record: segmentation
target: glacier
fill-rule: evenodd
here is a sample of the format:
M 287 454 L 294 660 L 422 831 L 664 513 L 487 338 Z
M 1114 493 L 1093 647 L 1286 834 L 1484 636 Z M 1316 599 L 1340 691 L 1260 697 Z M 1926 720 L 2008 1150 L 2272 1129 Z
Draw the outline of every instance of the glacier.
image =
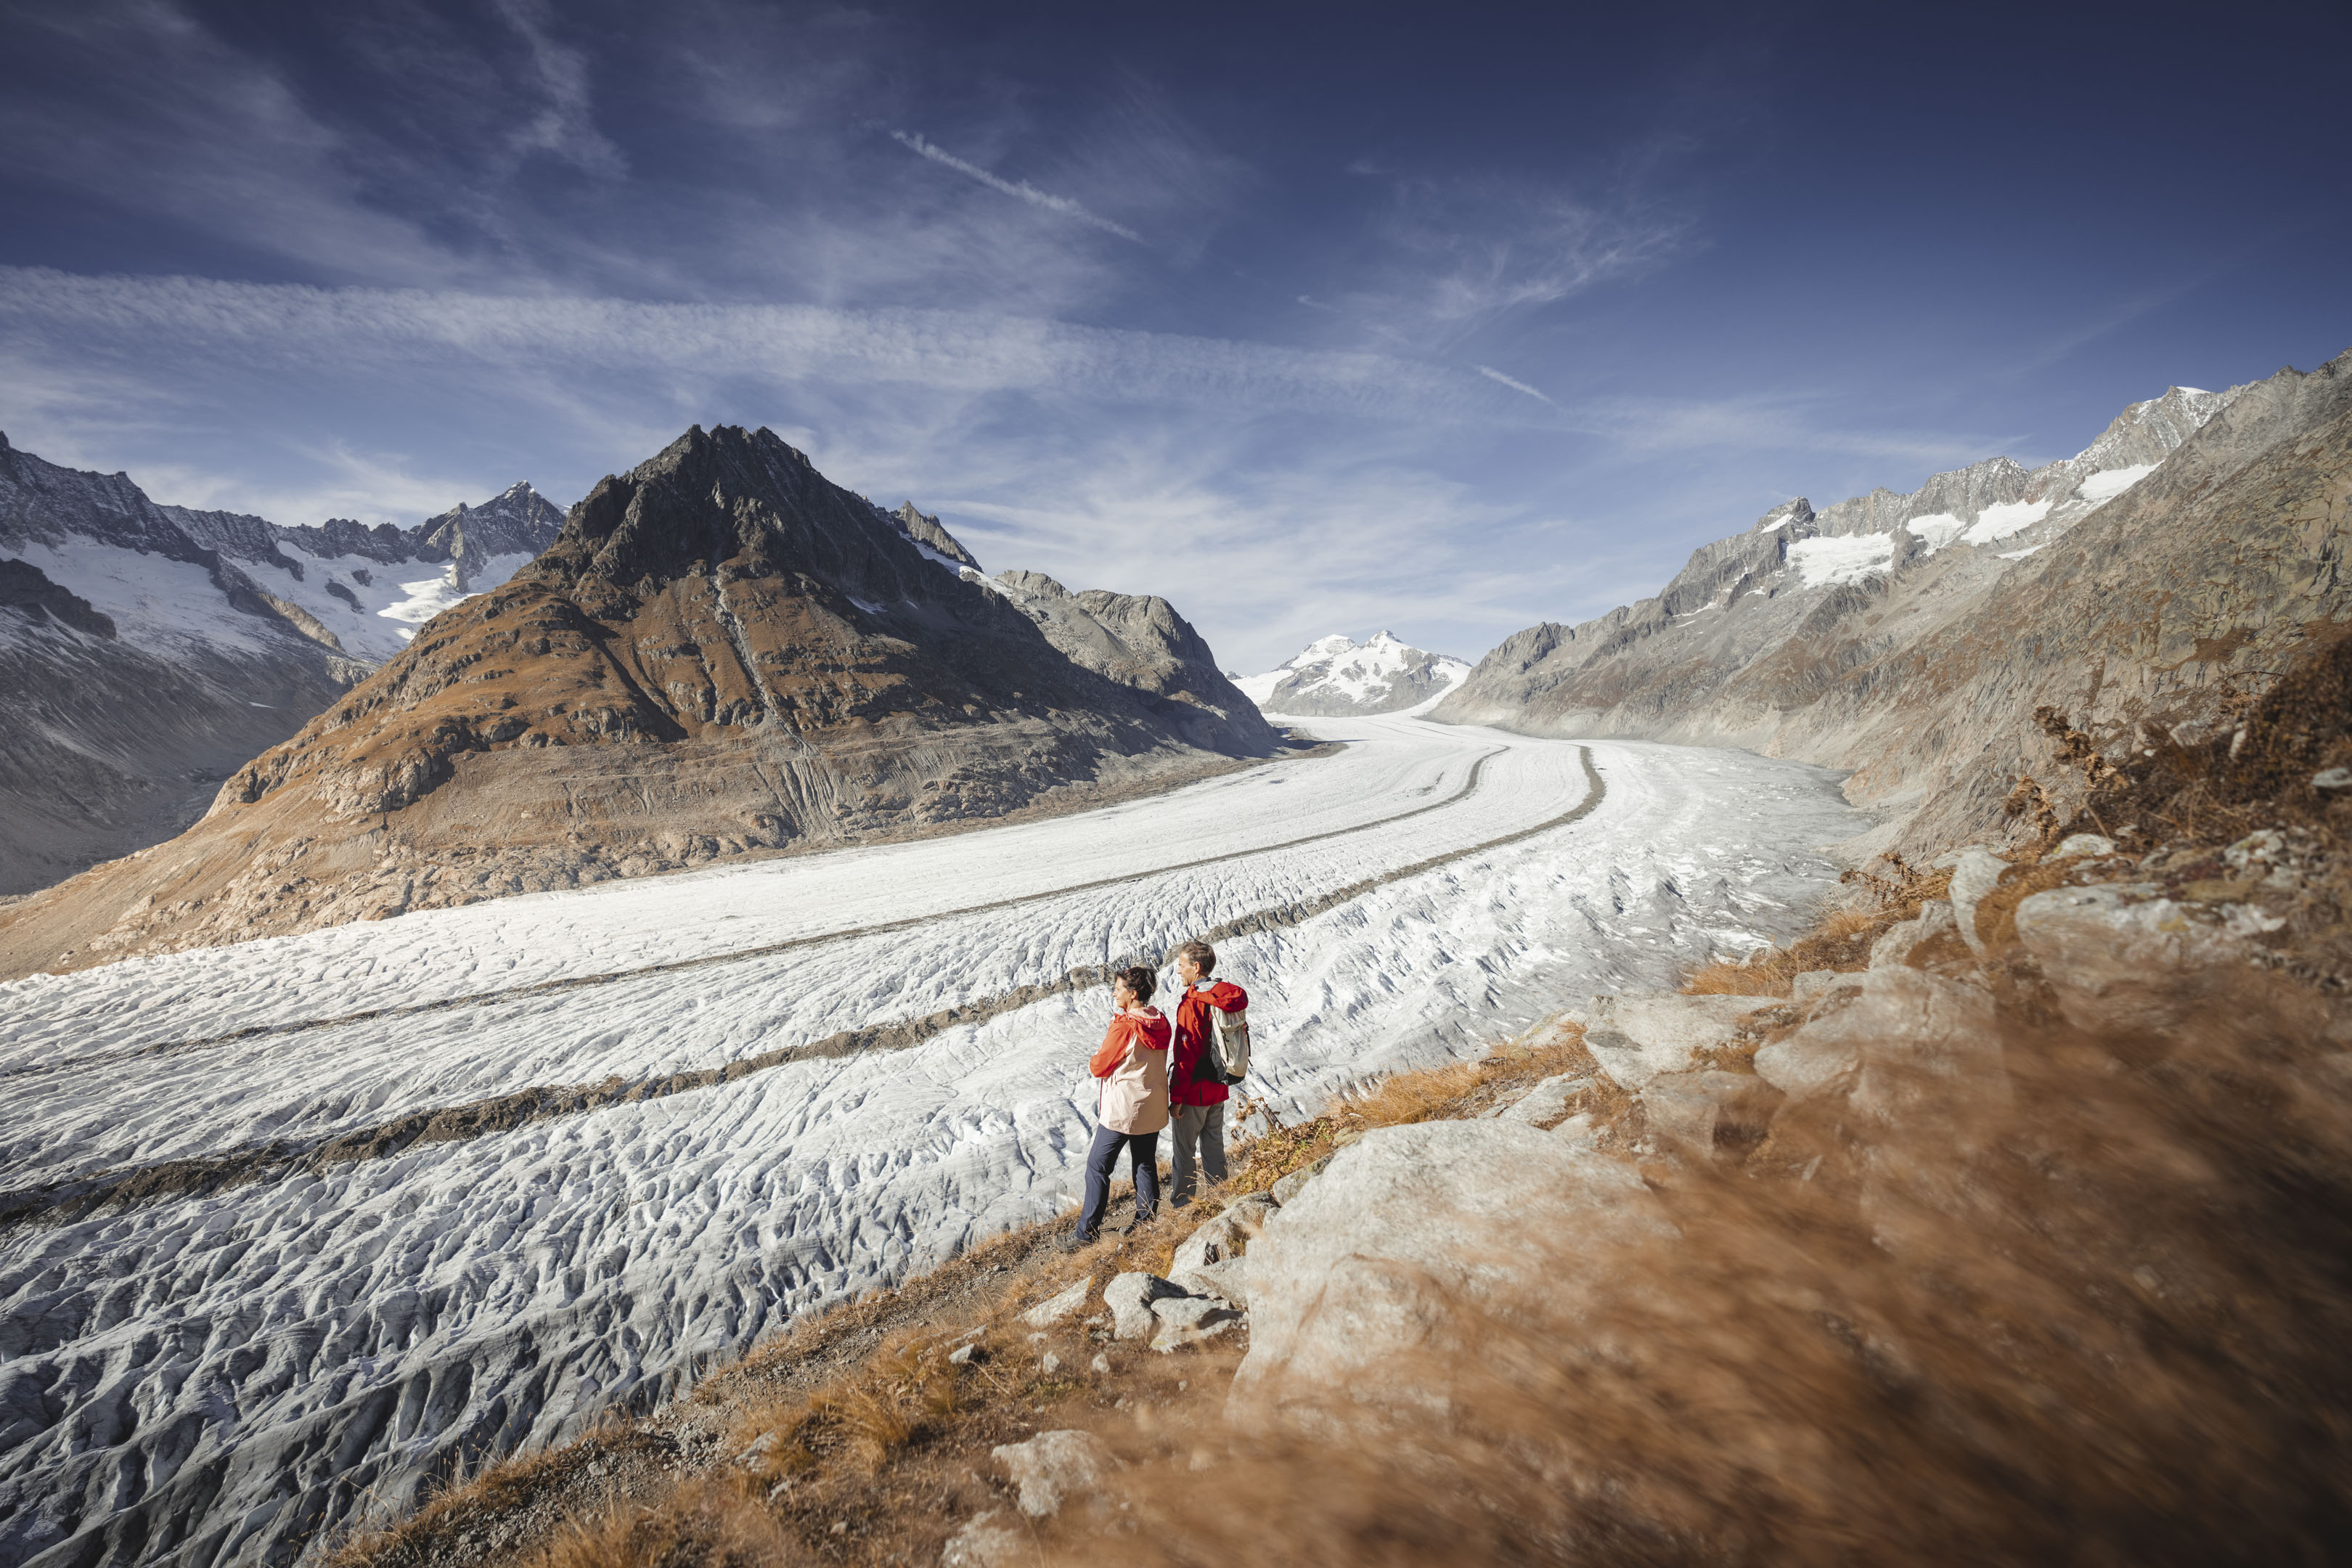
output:
M 395 1510 L 458 1464 L 572 1436 L 607 1408 L 646 1409 L 793 1317 L 908 1276 L 992 1233 L 1054 1215 L 1070 1202 L 1092 1125 L 1084 1064 L 1108 1014 L 1102 992 L 1050 983 L 1228 925 L 1220 970 L 1248 986 L 1262 1036 L 1251 1094 L 1286 1120 L 1378 1073 L 1468 1055 L 1591 993 L 1669 984 L 1690 963 L 1794 933 L 1836 877 L 1823 847 L 1866 826 L 1826 772 L 1738 752 L 1543 740 L 1389 714 L 1313 722 L 1338 754 L 1285 761 L 1083 815 L 411 915 L 0 985 L 0 1143 L 17 1214 L 0 1237 L 0 1561 L 49 1563 L 287 1563 L 315 1550 L 320 1530 Z M 1045 991 L 897 1047 L 789 1062 L 713 1084 L 321 1163 L 289 1156 L 339 1136 L 535 1086 L 651 1082 L 858 1028 L 1021 995 Z M 193 1194 L 156 1181 L 92 1209 L 41 1204 L 80 1184 L 205 1166 L 232 1176 Z

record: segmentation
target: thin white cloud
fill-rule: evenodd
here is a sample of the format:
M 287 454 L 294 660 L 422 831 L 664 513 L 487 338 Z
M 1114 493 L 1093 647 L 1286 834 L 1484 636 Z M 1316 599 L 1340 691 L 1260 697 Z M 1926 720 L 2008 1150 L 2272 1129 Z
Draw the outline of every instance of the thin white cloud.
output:
M 544 0 L 497 0 L 497 10 L 527 44 L 544 99 L 541 108 L 516 132 L 515 144 L 520 150 L 548 152 L 591 174 L 619 177 L 628 171 L 620 150 L 593 125 L 586 58 L 580 51 L 555 42 L 547 28 L 551 18 Z
M 1088 210 L 1076 200 L 1042 191 L 1024 181 L 1010 182 L 982 167 L 952 154 L 917 133 L 893 130 L 890 136 L 922 157 L 964 174 L 996 191 L 1063 216 L 1068 216 L 1134 243 L 1141 244 L 1141 237 L 1135 231 Z
M 1479 374 L 1551 406 L 1559 406 L 1553 399 L 1535 387 L 1486 364 L 1477 364 L 1474 366 Z
M 453 353 L 508 372 L 614 374 L 654 368 L 699 385 L 728 376 L 840 386 L 910 384 L 956 395 L 1019 392 L 1116 402 L 1345 414 L 1391 419 L 1491 419 L 1464 374 L 1389 355 L 1300 349 L 1178 334 L 1077 326 L 1035 318 L 938 310 L 861 310 L 797 305 L 659 304 L 609 299 L 501 297 L 445 290 L 336 289 L 184 278 L 85 277 L 49 269 L 0 268 L 0 323 L 20 359 L 41 358 L 57 373 L 91 363 L 91 353 L 180 354 L 257 374 L 310 376 L 330 363 L 343 374 L 389 368 L 446 376 Z

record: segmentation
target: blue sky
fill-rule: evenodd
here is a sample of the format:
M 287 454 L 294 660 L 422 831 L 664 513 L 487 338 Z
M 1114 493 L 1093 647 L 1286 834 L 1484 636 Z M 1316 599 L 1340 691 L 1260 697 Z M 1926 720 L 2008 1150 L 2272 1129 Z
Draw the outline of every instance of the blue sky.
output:
M 526 477 L 562 505 L 697 423 L 770 424 L 843 484 L 940 512 L 988 565 L 1172 598 L 1236 670 L 1269 668 L 1324 632 L 1378 629 L 1468 658 L 1537 619 L 1580 620 L 1656 589 L 1689 552 L 1800 492 L 1820 504 L 2002 452 L 2033 463 L 2079 449 L 2126 404 L 2179 384 L 2221 388 L 2352 347 L 2352 118 L 2342 111 L 2352 20 L 2342 5 L 1896 7 L 842 5 L 356 3 L 309 7 L 40 0 L 0 5 L 0 430 L 53 461 L 130 473 L 160 500 L 257 511 L 280 521 L 415 520 Z

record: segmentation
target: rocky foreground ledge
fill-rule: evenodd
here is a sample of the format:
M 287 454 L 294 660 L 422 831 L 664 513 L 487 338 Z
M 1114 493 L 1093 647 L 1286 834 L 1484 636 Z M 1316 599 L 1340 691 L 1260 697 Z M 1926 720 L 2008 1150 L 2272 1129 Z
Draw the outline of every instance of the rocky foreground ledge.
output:
M 1120 1554 L 1144 1561 L 2042 1561 L 2112 1549 L 2138 1563 L 2298 1556 L 2352 1521 L 2337 1400 L 2352 1391 L 2352 1209 L 2351 1018 L 2292 944 L 2336 872 L 2323 834 L 2263 830 L 2215 849 L 2127 855 L 2091 834 L 2011 861 L 1978 846 L 1946 858 L 1916 898 L 1843 942 L 1842 965 L 1785 972 L 1787 953 L 1741 966 L 1786 995 L 1644 994 L 1598 997 L 1481 1060 L 1385 1081 L 1305 1126 L 1267 1131 L 1222 1194 L 1073 1257 L 1043 1230 L 1016 1235 L 761 1349 L 669 1411 L 497 1470 L 386 1531 L 344 1542 L 339 1563 L 1038 1563 Z

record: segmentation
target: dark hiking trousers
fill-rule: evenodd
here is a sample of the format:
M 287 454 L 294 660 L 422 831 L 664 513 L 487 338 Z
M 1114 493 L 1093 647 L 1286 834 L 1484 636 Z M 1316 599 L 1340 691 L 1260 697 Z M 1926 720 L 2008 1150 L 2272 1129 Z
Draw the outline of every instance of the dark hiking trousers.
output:
M 1129 1154 L 1136 1188 L 1138 1219 L 1150 1219 L 1155 1213 L 1160 1195 L 1156 1157 L 1157 1133 L 1127 1134 L 1108 1127 L 1098 1127 L 1087 1155 L 1085 1195 L 1077 1229 L 1080 1237 L 1090 1237 L 1097 1235 L 1108 1206 L 1109 1184 L 1122 1149 Z

